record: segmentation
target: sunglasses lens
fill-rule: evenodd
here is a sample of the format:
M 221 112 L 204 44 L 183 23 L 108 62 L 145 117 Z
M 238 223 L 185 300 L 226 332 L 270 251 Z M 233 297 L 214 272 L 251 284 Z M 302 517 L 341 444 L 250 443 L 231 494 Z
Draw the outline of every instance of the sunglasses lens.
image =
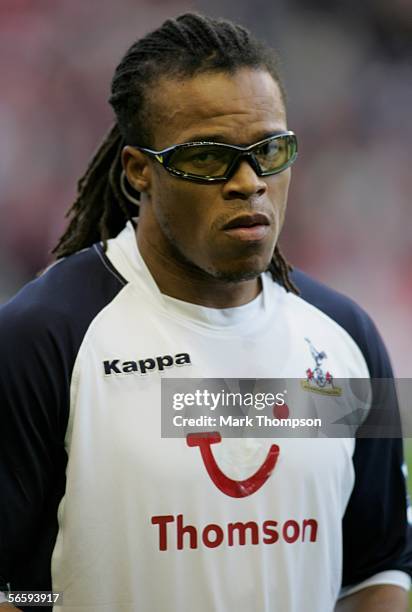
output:
M 200 145 L 181 148 L 176 150 L 172 155 L 168 161 L 168 166 L 182 173 L 194 176 L 203 177 L 212 177 L 214 178 L 223 177 L 228 168 L 233 157 L 233 152 L 222 147 L 218 147 L 211 145 Z
M 297 141 L 294 134 L 285 134 L 271 137 L 252 147 L 241 148 L 228 145 L 218 145 L 211 143 L 180 145 L 173 147 L 165 165 L 169 171 L 189 180 L 218 181 L 227 180 L 237 166 L 237 160 L 245 158 L 253 158 L 256 169 L 261 176 L 269 175 L 278 173 L 290 166 L 295 161 L 297 154 Z
M 295 136 L 285 135 L 267 141 L 252 151 L 259 164 L 263 174 L 270 174 L 278 172 L 285 168 L 293 162 L 296 156 L 297 149 L 297 145 Z

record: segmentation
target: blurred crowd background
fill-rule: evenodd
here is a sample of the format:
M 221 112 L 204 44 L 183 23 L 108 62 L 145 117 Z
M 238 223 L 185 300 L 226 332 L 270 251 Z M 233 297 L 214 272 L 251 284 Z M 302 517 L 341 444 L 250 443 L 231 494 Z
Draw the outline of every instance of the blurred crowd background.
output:
M 280 241 L 287 256 L 296 265 L 353 298 L 369 311 L 384 336 L 398 377 L 412 377 L 412 235 L 411 219 L 412 153 L 412 3 L 408 0 L 331 0 L 200 0 L 192 2 L 179 0 L 0 0 L 0 11 L 2 94 L 0 101 L 0 302 L 4 301 L 51 260 L 50 252 L 65 225 L 64 214 L 74 199 L 77 179 L 84 173 L 89 159 L 112 121 L 112 113 L 107 101 L 112 73 L 122 55 L 133 41 L 168 18 L 189 10 L 229 18 L 246 26 L 280 52 L 289 101 L 289 127 L 299 135 L 300 155 L 294 169 L 287 223 Z

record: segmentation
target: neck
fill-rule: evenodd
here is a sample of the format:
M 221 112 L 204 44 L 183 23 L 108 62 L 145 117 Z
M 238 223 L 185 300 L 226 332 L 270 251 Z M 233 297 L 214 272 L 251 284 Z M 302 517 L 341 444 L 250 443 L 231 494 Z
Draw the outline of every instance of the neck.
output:
M 243 305 L 253 300 L 261 291 L 261 282 L 260 278 L 234 282 L 217 279 L 171 254 L 171 249 L 165 249 L 164 245 L 154 244 L 150 241 L 150 232 L 145 232 L 140 221 L 136 230 L 136 236 L 139 250 L 161 293 L 180 300 L 212 308 L 229 308 Z

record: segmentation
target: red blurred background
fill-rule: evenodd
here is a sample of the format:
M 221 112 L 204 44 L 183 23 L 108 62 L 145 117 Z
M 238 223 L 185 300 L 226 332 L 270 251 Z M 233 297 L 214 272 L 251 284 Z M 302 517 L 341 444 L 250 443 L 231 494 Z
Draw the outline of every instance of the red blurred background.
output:
M 287 221 L 280 243 L 291 262 L 352 297 L 370 312 L 384 337 L 399 377 L 412 376 L 412 240 L 411 217 L 412 171 L 411 166 L 412 110 L 412 5 L 409 0 L 381 0 L 334 2 L 323 0 L 246 1 L 116 0 L 58 0 L 1 0 L 0 8 L 2 96 L 0 103 L 0 301 L 4 301 L 51 259 L 49 253 L 65 225 L 64 214 L 74 198 L 77 179 L 84 173 L 90 157 L 113 120 L 107 101 L 112 73 L 122 54 L 136 38 L 161 24 L 165 18 L 190 10 L 230 18 L 248 27 L 280 52 L 289 99 L 289 127 L 299 135 L 300 155 L 295 165 Z

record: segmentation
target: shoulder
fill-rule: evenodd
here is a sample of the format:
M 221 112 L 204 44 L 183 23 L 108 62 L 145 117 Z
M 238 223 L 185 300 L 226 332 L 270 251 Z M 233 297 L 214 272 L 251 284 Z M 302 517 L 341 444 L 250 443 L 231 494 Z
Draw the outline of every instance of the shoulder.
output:
M 39 277 L 26 285 L 8 302 L 0 308 L 0 324 L 1 344 L 8 354 L 40 341 L 55 349 L 57 344 L 64 344 L 72 349 L 79 345 L 86 330 L 96 315 L 117 296 L 126 283 L 103 253 L 100 245 L 95 245 L 55 263 Z
M 392 369 L 386 348 L 374 323 L 371 318 L 355 301 L 335 290 L 314 279 L 300 270 L 294 269 L 291 278 L 300 291 L 300 298 L 316 308 L 332 319 L 351 336 L 361 351 L 367 364 L 370 376 L 375 378 L 392 377 Z

